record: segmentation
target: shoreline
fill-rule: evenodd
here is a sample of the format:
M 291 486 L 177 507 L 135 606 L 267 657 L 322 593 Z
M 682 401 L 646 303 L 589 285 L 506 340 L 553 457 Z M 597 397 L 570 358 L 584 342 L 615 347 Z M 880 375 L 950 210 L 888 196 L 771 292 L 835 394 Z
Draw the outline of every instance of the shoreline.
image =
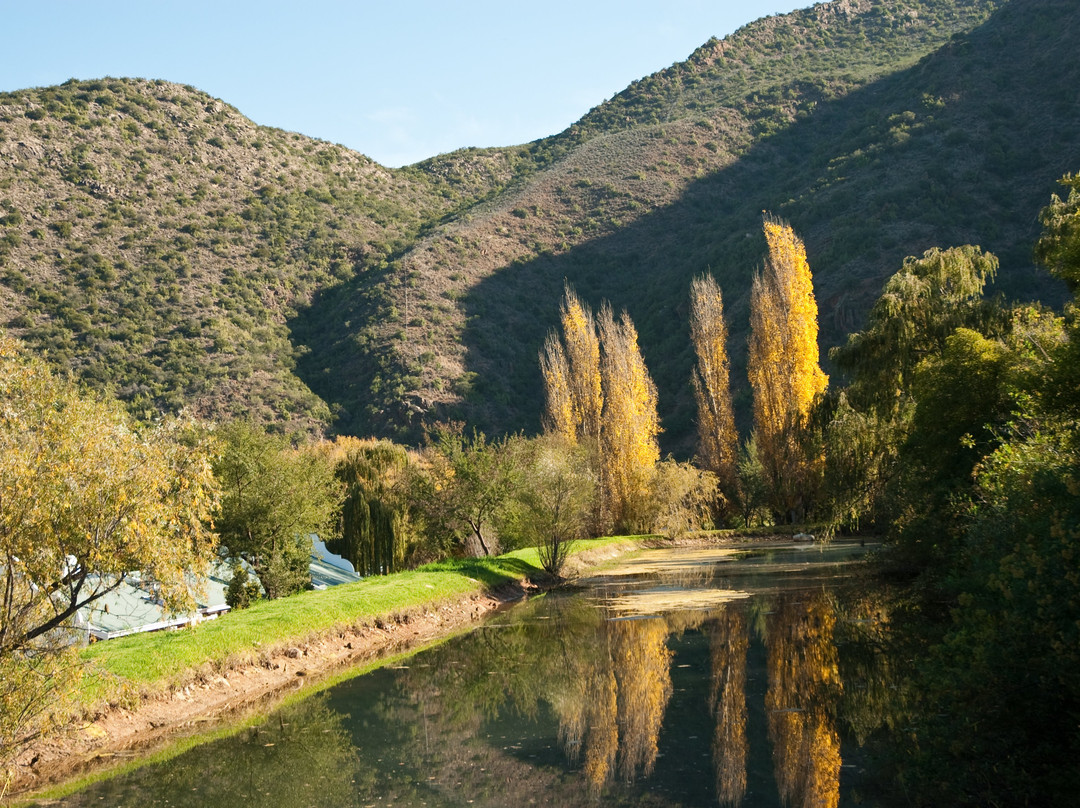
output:
M 131 760 L 151 755 L 252 713 L 268 711 L 292 695 L 314 693 L 321 684 L 352 667 L 370 663 L 374 668 L 396 655 L 416 651 L 468 629 L 493 612 L 513 605 L 537 590 L 536 584 L 523 580 L 440 604 L 388 614 L 363 627 L 339 628 L 295 640 L 253 662 L 236 665 L 224 671 L 195 670 L 185 683 L 157 692 L 142 692 L 135 707 L 107 704 L 93 718 L 34 741 L 15 758 L 13 777 L 5 786 L 0 782 L 0 804 L 32 800 L 35 793 L 118 767 Z M 569 560 L 571 577 L 617 557 L 647 547 L 646 542 L 585 551 Z
M 411 653 L 470 629 L 490 613 L 509 607 L 542 590 L 526 578 L 440 603 L 389 613 L 363 625 L 335 628 L 293 639 L 260 656 L 257 661 L 245 661 L 220 672 L 207 665 L 186 671 L 181 681 L 160 691 L 143 690 L 134 706 L 112 703 L 102 706 L 94 716 L 34 741 L 15 758 L 11 781 L 0 783 L 0 805 L 32 801 L 36 793 L 78 782 L 156 754 L 273 709 L 289 698 L 310 696 L 350 669 L 367 665 L 357 675 L 385 664 L 396 656 Z M 646 538 L 633 542 L 583 550 L 567 560 L 566 581 L 572 581 L 615 559 L 641 550 L 701 547 L 743 547 L 790 541 L 790 535 L 686 536 L 678 540 Z
M 501 587 L 498 592 L 471 595 L 451 603 L 405 612 L 376 621 L 376 625 L 338 630 L 302 640 L 267 655 L 257 664 L 244 664 L 219 673 L 195 672 L 192 682 L 157 693 L 141 695 L 135 708 L 108 705 L 93 719 L 34 742 L 15 759 L 16 772 L 1 800 L 29 799 L 31 793 L 117 765 L 131 758 L 147 755 L 194 735 L 201 734 L 230 719 L 237 719 L 254 710 L 265 710 L 293 694 L 315 690 L 324 680 L 351 667 L 367 662 L 374 663 L 437 642 L 477 623 L 482 617 L 526 597 L 527 587 L 513 584 Z

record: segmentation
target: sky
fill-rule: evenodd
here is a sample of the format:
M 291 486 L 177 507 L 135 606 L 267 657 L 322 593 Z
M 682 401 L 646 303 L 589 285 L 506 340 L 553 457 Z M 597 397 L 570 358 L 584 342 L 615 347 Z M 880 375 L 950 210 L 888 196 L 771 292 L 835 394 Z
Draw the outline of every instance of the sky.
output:
M 387 166 L 397 167 L 460 148 L 518 145 L 560 132 L 635 80 L 683 60 L 712 36 L 722 38 L 752 20 L 810 5 L 810 0 L 551 0 L 523 4 L 514 0 L 355 0 L 351 2 L 320 0 L 185 0 L 0 0 L 0 92 L 59 84 L 71 78 L 132 77 L 160 79 L 191 85 L 230 104 L 255 122 L 345 145 Z

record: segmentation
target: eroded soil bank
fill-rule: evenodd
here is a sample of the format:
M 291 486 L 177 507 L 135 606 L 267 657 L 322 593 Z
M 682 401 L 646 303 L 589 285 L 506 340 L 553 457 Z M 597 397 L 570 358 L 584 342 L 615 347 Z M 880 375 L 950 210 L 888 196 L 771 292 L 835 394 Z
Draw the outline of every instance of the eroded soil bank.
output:
M 86 773 L 110 767 L 157 750 L 186 737 L 207 732 L 223 721 L 237 720 L 254 710 L 265 711 L 297 690 L 311 689 L 333 674 L 352 666 L 411 650 L 465 630 L 491 612 L 526 597 L 535 587 L 527 582 L 506 585 L 493 592 L 468 596 L 458 601 L 382 617 L 365 626 L 337 630 L 287 644 L 265 654 L 255 663 L 240 665 L 221 672 L 193 671 L 183 686 L 143 694 L 134 705 L 105 705 L 93 719 L 36 742 L 17 758 L 14 776 L 0 800 L 23 796 Z M 635 549 L 626 543 L 588 551 L 570 559 L 571 575 Z

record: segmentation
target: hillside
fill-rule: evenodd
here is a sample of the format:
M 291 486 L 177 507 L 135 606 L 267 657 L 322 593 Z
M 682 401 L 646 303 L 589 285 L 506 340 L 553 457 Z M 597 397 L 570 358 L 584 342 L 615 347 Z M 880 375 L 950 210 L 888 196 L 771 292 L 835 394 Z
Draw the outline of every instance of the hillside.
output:
M 669 449 L 689 452 L 693 426 L 688 383 L 692 356 L 684 317 L 690 277 L 711 269 L 725 289 L 736 383 L 744 360 L 749 280 L 765 249 L 759 234 L 762 209 L 784 216 L 805 239 L 816 279 L 825 348 L 857 324 L 903 256 L 940 244 L 978 243 L 1002 256 L 1000 287 L 1012 295 L 1054 299 L 1059 291 L 1030 267 L 1037 214 L 1062 174 L 1080 167 L 1076 63 L 1058 58 L 1080 34 L 1080 10 L 1068 0 L 836 0 L 806 10 L 757 21 L 722 41 L 710 40 L 682 63 L 635 83 L 556 137 L 506 149 L 466 150 L 393 171 L 338 146 L 255 125 L 231 107 L 190 88 L 159 81 L 105 79 L 0 96 L 0 322 L 94 385 L 110 386 L 139 412 L 187 405 L 210 417 L 249 412 L 290 430 L 379 434 L 415 441 L 434 420 L 464 419 L 490 432 L 538 428 L 542 402 L 536 354 L 555 317 L 564 277 L 594 306 L 605 298 L 630 311 L 658 386 Z
M 293 430 L 321 432 L 330 420 L 329 408 L 293 373 L 299 347 L 291 343 L 287 321 L 310 302 L 313 292 L 353 277 L 359 267 L 380 265 L 418 238 L 427 224 L 483 197 L 511 177 L 510 163 L 495 152 L 482 160 L 447 159 L 436 172 L 391 171 L 343 147 L 253 124 L 235 109 L 192 88 L 161 81 L 106 79 L 0 95 L 0 321 L 58 364 L 96 386 L 110 387 L 138 413 L 187 407 L 212 418 L 246 413 Z

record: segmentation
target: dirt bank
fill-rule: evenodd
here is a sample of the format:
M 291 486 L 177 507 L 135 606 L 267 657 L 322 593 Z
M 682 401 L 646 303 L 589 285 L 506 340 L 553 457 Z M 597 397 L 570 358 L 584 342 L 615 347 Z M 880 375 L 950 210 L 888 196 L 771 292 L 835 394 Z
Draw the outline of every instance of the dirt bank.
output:
M 165 691 L 144 693 L 133 707 L 107 706 L 92 720 L 37 742 L 20 755 L 5 797 L 11 799 L 92 771 L 107 768 L 173 743 L 178 739 L 208 731 L 218 722 L 233 720 L 255 709 L 263 710 L 298 689 L 311 688 L 329 676 L 349 666 L 406 651 L 461 631 L 491 612 L 526 597 L 533 585 L 527 583 L 504 586 L 497 591 L 375 620 L 371 626 L 335 631 L 286 645 L 262 657 L 258 663 L 239 666 L 223 672 L 192 672 L 189 683 Z M 574 575 L 635 548 L 631 545 L 615 545 L 575 555 L 568 564 L 569 575 Z

